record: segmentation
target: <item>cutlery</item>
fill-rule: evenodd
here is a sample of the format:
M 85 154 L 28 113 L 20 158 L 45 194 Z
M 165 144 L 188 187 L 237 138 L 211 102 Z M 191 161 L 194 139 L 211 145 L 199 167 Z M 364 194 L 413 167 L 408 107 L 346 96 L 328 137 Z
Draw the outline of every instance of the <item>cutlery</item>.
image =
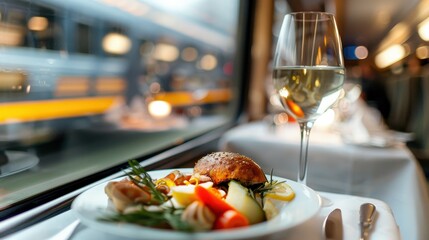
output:
M 323 224 L 323 226 L 325 237 L 326 240 L 342 240 L 343 238 L 343 230 L 342 215 L 341 210 L 337 208 L 332 211 L 326 218 Z
M 62 230 L 53 236 L 48 239 L 50 240 L 69 240 L 75 232 L 80 223 L 80 221 L 78 220 L 76 220 L 74 221 Z
M 365 203 L 361 205 L 360 210 L 360 227 L 361 233 L 360 240 L 367 240 L 369 236 L 369 232 L 372 227 L 374 219 L 376 208 L 373 204 L 369 203 Z

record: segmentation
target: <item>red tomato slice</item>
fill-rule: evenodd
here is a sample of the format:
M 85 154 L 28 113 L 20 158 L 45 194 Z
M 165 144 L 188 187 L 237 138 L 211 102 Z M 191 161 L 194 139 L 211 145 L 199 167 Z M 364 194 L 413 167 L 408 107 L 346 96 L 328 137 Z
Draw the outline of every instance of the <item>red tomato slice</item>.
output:
M 199 185 L 195 187 L 195 193 L 198 199 L 208 207 L 209 207 L 212 212 L 217 216 L 219 216 L 225 212 L 229 210 L 235 210 L 235 209 L 213 192 Z
M 223 229 L 227 229 L 240 227 L 244 227 L 249 225 L 248 219 L 243 215 L 240 213 L 234 210 L 227 210 L 217 218 L 214 224 L 214 229 L 219 229 L 219 230 Z

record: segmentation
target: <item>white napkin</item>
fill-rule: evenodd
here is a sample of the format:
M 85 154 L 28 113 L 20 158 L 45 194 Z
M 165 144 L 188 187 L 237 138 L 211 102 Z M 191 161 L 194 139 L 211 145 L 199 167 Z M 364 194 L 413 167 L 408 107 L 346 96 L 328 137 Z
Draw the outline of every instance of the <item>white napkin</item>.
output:
M 335 199 L 333 206 L 328 208 L 328 213 L 335 208 L 339 208 L 342 210 L 344 233 L 344 240 L 353 239 L 359 239 L 360 234 L 359 223 L 359 213 L 360 205 L 366 202 L 372 202 L 376 207 L 376 212 L 374 224 L 370 234 L 370 239 L 384 240 L 382 239 L 391 240 L 399 240 L 400 238 L 399 228 L 397 225 L 390 207 L 385 203 L 379 200 L 359 197 L 344 197 L 344 195 L 336 195 L 335 197 L 331 194 L 321 194 L 324 196 Z
M 322 228 L 324 220 L 331 211 L 337 208 L 341 209 L 343 222 L 343 234 L 344 240 L 354 240 L 359 239 L 360 235 L 359 220 L 359 213 L 360 205 L 367 202 L 373 203 L 376 207 L 376 211 L 375 222 L 371 231 L 370 234 L 369 240 L 400 240 L 401 238 L 398 227 L 389 206 L 385 203 L 379 200 L 369 198 L 365 198 L 347 195 L 318 192 L 323 198 L 326 206 L 322 206 L 319 214 L 307 222 L 280 235 L 278 235 L 269 239 L 296 240 L 308 239 L 317 240 L 324 240 L 324 233 Z

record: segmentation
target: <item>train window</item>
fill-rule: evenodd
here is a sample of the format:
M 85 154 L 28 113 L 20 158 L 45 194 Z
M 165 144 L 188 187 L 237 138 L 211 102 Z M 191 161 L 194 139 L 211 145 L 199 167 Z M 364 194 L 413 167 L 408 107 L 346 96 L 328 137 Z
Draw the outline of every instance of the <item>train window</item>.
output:
M 40 8 L 38 13 L 35 14 L 28 19 L 27 26 L 32 39 L 29 39 L 29 41 L 34 41 L 34 47 L 40 49 L 45 49 L 54 50 L 55 48 L 56 33 L 55 30 L 54 13 L 51 9 L 45 8 Z
M 0 39 L 0 46 L 19 46 L 23 45 L 24 41 L 25 16 L 21 10 L 20 12 L 18 7 L 12 6 L 6 6 L 3 3 L 0 7 L 0 12 L 1 16 L 0 21 L 0 33 L 2 36 Z
M 0 2 L 0 96 L 0 220 L 31 207 L 36 203 L 45 202 L 61 194 L 125 168 L 129 159 L 147 160 L 152 156 L 233 124 L 239 116 L 249 50 L 247 33 L 250 25 L 252 4 L 248 1 L 234 0 L 212 1 L 208 0 L 186 1 L 179 4 L 173 1 L 139 0 L 117 1 L 103 0 L 69 1 L 37 1 L 16 0 Z
M 0 46 L 13 47 L 27 47 L 41 49 L 58 50 L 61 45 L 58 42 L 62 32 L 60 27 L 57 21 L 55 12 L 53 9 L 43 6 L 32 5 L 28 2 L 24 1 L 5 1 L 0 6 L 1 13 L 0 24 L 0 32 L 2 35 L 0 42 Z
M 75 42 L 77 46 L 77 51 L 78 53 L 82 53 L 89 54 L 91 50 L 91 42 L 92 44 L 90 32 L 91 31 L 90 26 L 87 25 L 82 23 L 77 23 L 77 27 L 75 35 L 76 38 Z

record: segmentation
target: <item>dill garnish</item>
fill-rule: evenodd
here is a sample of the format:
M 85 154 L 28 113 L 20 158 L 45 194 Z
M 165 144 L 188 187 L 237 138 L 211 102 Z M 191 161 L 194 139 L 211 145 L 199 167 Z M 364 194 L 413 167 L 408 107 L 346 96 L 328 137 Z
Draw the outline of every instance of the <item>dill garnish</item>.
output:
M 128 162 L 131 168 L 131 172 L 126 173 L 126 174 L 137 186 L 142 187 L 142 185 L 148 187 L 153 198 L 153 201 L 150 203 L 157 204 L 161 204 L 168 200 L 168 197 L 157 189 L 151 177 L 144 168 L 140 165 L 138 161 L 134 160 L 131 160 Z
M 181 220 L 181 216 L 184 210 L 183 208 L 177 208 L 173 206 L 163 206 L 162 204 L 169 200 L 167 196 L 158 190 L 153 180 L 146 170 L 135 160 L 131 160 L 128 162 L 131 169 L 125 173 L 130 180 L 137 186 L 145 190 L 145 191 L 149 190 L 152 197 L 151 201 L 146 204 L 151 205 L 151 204 L 158 205 L 162 205 L 155 211 L 148 210 L 142 205 L 136 205 L 140 207 L 130 212 L 113 214 L 113 215 L 100 218 L 98 219 L 102 221 L 131 223 L 145 226 L 163 228 L 171 228 L 182 231 L 192 231 L 192 226 L 185 221 Z

